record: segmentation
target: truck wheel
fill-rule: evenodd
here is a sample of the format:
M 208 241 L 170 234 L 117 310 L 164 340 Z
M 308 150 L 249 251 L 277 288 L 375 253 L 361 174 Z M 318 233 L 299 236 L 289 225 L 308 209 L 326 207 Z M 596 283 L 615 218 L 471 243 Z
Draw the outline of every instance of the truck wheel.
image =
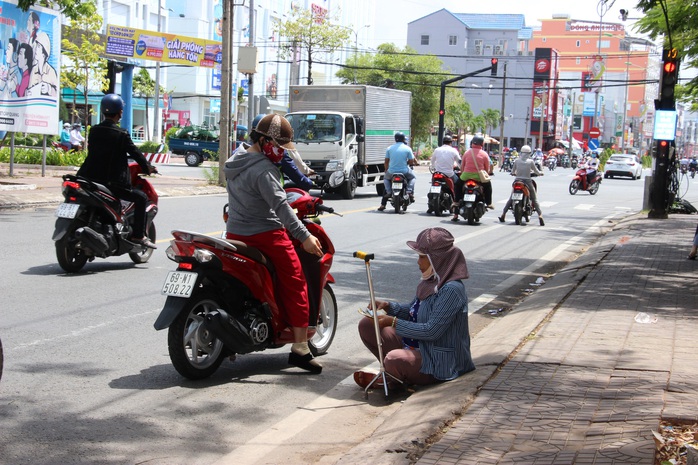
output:
M 357 181 L 356 172 L 352 169 L 349 174 L 348 178 L 340 187 L 340 191 L 342 198 L 347 199 L 353 199 L 355 195 L 357 185 Z
M 200 165 L 202 161 L 201 158 L 198 153 L 189 151 L 191 152 L 186 153 L 184 158 L 187 165 L 191 167 L 195 167 Z
M 377 194 L 381 197 L 383 197 L 385 193 L 385 187 L 383 182 L 381 180 L 381 182 L 375 185 Z

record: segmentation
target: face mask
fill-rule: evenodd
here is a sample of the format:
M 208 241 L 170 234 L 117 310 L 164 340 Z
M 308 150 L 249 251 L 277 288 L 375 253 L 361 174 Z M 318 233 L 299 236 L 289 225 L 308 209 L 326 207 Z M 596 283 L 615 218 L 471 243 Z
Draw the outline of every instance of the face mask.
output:
M 422 280 L 427 280 L 431 278 L 434 274 L 434 270 L 432 265 L 430 264 L 428 268 L 423 272 L 422 273 Z
M 284 149 L 276 146 L 273 143 L 269 142 L 262 146 L 263 153 L 275 164 L 280 162 L 283 157 L 284 153 Z

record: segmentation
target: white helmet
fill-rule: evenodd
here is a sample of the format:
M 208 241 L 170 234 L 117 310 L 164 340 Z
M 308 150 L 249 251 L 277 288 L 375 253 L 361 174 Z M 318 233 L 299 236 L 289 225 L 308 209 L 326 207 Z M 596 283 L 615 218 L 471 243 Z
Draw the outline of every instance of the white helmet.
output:
M 532 151 L 531 147 L 528 145 L 524 145 L 523 147 L 522 145 L 520 152 L 523 153 L 531 153 Z

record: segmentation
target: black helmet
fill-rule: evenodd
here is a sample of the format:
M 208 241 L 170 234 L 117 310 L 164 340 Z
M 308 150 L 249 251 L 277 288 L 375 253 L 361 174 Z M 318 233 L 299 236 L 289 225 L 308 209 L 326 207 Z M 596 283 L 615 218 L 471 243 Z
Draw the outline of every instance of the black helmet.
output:
M 447 134 L 443 136 L 442 144 L 444 145 L 448 144 L 449 146 L 452 142 L 452 136 L 448 134 Z
M 404 143 L 406 139 L 405 134 L 399 131 L 395 133 L 394 138 L 395 142 L 402 142 Z
M 122 99 L 119 95 L 115 94 L 107 94 L 102 98 L 101 103 L 101 110 L 103 114 L 108 115 L 115 115 L 122 111 L 124 107 L 124 103 Z
M 474 136 L 471 142 L 471 146 L 482 146 L 484 145 L 484 141 L 483 137 L 479 136 Z

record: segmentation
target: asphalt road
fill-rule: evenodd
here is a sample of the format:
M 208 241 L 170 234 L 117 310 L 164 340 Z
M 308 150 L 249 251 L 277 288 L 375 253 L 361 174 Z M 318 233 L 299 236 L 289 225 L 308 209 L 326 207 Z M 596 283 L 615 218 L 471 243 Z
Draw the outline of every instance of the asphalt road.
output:
M 324 455 L 341 454 L 342 447 L 327 451 L 279 446 L 306 421 L 303 411 L 323 409 L 335 435 L 348 447 L 360 441 L 373 424 L 400 406 L 375 397 L 366 402 L 361 392 L 349 379 L 353 371 L 374 362 L 357 338 L 358 308 L 369 302 L 365 264 L 351 256 L 356 249 L 375 254 L 372 270 L 377 297 L 410 301 L 419 277 L 415 254 L 404 245 L 426 227 L 441 226 L 451 231 L 466 255 L 471 276 L 466 285 L 471 301 L 471 332 L 475 333 L 492 318 L 486 311 L 506 307 L 517 300 L 537 277 L 555 270 L 593 241 L 601 228 L 642 208 L 644 180 L 605 179 L 597 196 L 582 193 L 572 196 L 566 191 L 573 171 L 558 168 L 537 181 L 547 226 L 540 227 L 535 219 L 528 225 L 500 224 L 496 219 L 509 194 L 511 177 L 498 172 L 494 179 L 495 211 L 487 213 L 480 225 L 470 226 L 425 214 L 429 173 L 418 174 L 417 201 L 405 215 L 376 211 L 379 201 L 372 187 L 361 188 L 351 201 L 328 195 L 324 201 L 345 216 L 324 216 L 322 221 L 337 249 L 332 271 L 339 308 L 339 330 L 329 354 L 321 358 L 325 368 L 321 376 L 308 375 L 286 365 L 288 348 L 237 357 L 236 362 L 226 362 L 211 379 L 195 383 L 181 378 L 171 366 L 167 352 L 165 332 L 157 332 L 151 327 L 165 299 L 159 292 L 166 274 L 175 267 L 164 254 L 171 229 L 186 229 L 218 236 L 223 229 L 221 214 L 226 196 L 162 198 L 157 223 L 159 248 L 147 264 L 134 266 L 127 256 L 93 261 L 80 274 L 66 275 L 57 265 L 52 240 L 53 208 L 0 212 L 1 237 L 12 238 L 0 252 L 3 268 L 1 284 L 0 330 L 6 358 L 0 389 L 0 461 L 13 464 L 84 463 L 133 464 L 202 464 L 233 456 L 238 464 L 273 459 L 275 452 L 285 463 L 314 463 Z

